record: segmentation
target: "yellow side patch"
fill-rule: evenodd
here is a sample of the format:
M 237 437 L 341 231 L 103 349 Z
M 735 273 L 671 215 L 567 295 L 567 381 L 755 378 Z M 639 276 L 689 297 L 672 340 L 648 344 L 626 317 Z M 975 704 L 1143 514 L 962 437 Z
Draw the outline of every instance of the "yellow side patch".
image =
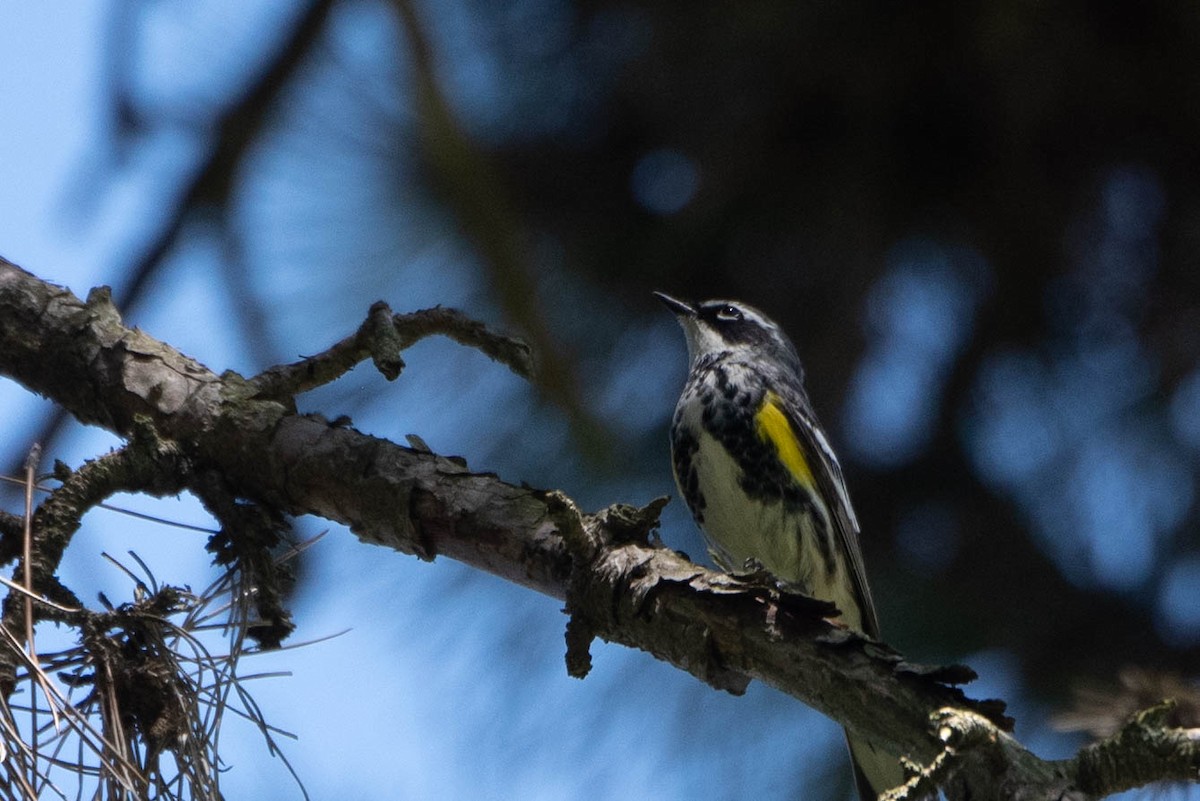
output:
M 799 441 L 790 423 L 780 407 L 780 398 L 773 392 L 768 392 L 760 408 L 755 416 L 756 431 L 759 437 L 775 446 L 779 459 L 797 482 L 812 492 L 816 490 L 813 474 Z

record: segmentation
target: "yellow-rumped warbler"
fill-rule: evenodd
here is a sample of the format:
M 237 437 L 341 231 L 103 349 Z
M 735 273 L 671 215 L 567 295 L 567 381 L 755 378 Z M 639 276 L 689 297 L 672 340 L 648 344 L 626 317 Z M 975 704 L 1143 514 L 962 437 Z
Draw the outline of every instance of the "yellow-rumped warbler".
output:
M 765 569 L 784 583 L 814 597 L 835 603 L 847 627 L 877 638 L 880 629 L 866 577 L 858 539 L 859 530 L 838 461 L 818 423 L 803 385 L 803 370 L 794 346 L 776 324 L 746 304 L 721 299 L 689 304 L 661 293 L 655 293 L 683 326 L 691 368 L 671 424 L 671 452 L 675 480 L 705 538 L 712 558 L 725 570 L 734 573 Z M 866 801 L 905 780 L 898 760 L 864 739 L 848 736 L 859 795 Z

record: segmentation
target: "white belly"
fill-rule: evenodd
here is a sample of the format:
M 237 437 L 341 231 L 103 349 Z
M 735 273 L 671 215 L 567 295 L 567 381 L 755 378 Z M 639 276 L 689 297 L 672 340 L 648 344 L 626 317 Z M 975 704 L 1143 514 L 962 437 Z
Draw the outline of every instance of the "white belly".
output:
M 832 574 L 826 572 L 811 514 L 786 514 L 782 501 L 767 502 L 749 498 L 740 488 L 741 469 L 721 444 L 696 424 L 692 430 L 699 432 L 695 464 L 700 489 L 705 499 L 702 527 L 714 562 L 730 573 L 745 573 L 759 565 L 778 578 L 817 598 L 833 602 L 843 613 L 842 620 L 851 628 L 861 631 L 861 615 L 843 559 Z

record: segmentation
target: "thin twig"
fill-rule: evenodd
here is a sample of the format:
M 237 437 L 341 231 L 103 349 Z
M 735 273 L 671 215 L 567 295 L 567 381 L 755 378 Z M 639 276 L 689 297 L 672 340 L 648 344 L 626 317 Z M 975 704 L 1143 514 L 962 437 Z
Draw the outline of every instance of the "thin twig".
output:
M 51 704 L 61 706 L 65 713 L 65 722 L 96 755 L 104 765 L 106 771 L 113 774 L 120 768 L 122 772 L 131 771 L 139 778 L 137 767 L 126 761 L 122 763 L 119 755 L 105 736 L 92 725 L 85 714 L 80 713 L 74 705 L 52 685 L 46 684 L 42 688 L 50 693 Z M 0 638 L 4 639 L 26 663 L 25 668 L 33 673 L 41 669 L 35 664 L 29 663 L 27 655 L 14 635 L 5 627 L 0 624 Z M 122 777 L 122 782 L 129 791 L 134 792 L 135 788 L 126 777 Z M 18 736 L 16 741 L 23 750 L 29 748 Z M 9 710 L 8 704 L 0 700 L 0 710 Z M 117 761 L 113 761 L 106 753 L 106 749 L 115 754 Z
M 0 583 L 17 593 L 57 610 L 69 614 L 74 614 L 79 613 L 83 609 L 69 607 L 59 604 L 48 599 L 44 596 L 31 592 L 27 587 L 0 576 Z
M 40 443 L 34 443 L 29 452 L 24 465 L 24 497 L 25 503 L 24 516 L 23 549 L 24 584 L 26 592 L 24 599 L 25 613 L 25 634 L 30 662 L 36 666 L 38 662 L 34 638 L 33 597 L 33 567 L 32 562 L 33 544 L 33 489 L 41 453 Z M 31 776 L 32 782 L 36 788 L 38 771 L 37 720 L 38 707 L 37 702 L 37 680 L 31 670 L 30 679 L 31 686 L 30 711 L 32 745 Z
M 136 518 L 161 524 L 166 526 L 210 534 L 220 533 L 217 529 L 185 523 L 113 505 L 105 502 L 94 504 L 98 508 Z M 16 484 L 24 486 L 26 482 L 22 479 L 18 479 L 8 476 L 0 475 L 0 482 Z M 49 494 L 55 490 L 37 483 L 34 487 L 36 491 Z
M 16 757 L 18 754 L 24 756 L 29 764 L 35 764 L 36 756 L 30 751 L 29 747 L 20 736 L 19 730 L 9 708 L 5 704 L 0 707 L 0 723 L 8 740 L 16 745 L 15 752 L 9 755 L 10 759 L 5 761 L 11 766 L 8 771 L 9 777 L 19 785 L 25 799 L 37 799 L 37 794 L 22 771 L 12 764 L 12 757 Z
M 461 344 L 478 350 L 523 377 L 530 378 L 534 372 L 533 352 L 523 340 L 498 333 L 456 309 L 438 307 L 393 316 L 385 303 L 376 302 L 357 331 L 322 352 L 293 363 L 270 368 L 251 380 L 257 396 L 276 399 L 289 398 L 336 380 L 364 360 L 371 358 L 379 370 L 390 380 L 398 376 L 404 365 L 399 353 L 424 338 L 435 335 L 443 335 Z

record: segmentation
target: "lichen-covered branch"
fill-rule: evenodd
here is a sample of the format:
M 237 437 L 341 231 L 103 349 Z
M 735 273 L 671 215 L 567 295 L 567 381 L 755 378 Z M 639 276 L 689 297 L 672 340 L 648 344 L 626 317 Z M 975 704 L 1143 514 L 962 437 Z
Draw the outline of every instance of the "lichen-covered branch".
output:
M 282 514 L 315 514 L 347 525 L 361 540 L 430 559 L 447 556 L 567 601 L 572 620 L 568 656 L 573 674 L 586 674 L 588 643 L 596 637 L 642 649 L 718 687 L 739 693 L 752 678 L 764 681 L 837 719 L 851 730 L 909 759 L 952 799 L 1078 799 L 1115 785 L 1097 765 L 1114 762 L 1122 743 L 1062 763 L 1041 761 L 1010 736 L 1001 703 L 971 701 L 953 685 L 970 678 L 967 669 L 927 669 L 909 664 L 889 648 L 829 623 L 830 605 L 782 592 L 765 577 L 736 578 L 703 569 L 648 538 L 660 504 L 642 510 L 617 505 L 594 515 L 581 514 L 564 496 L 514 485 L 419 448 L 408 448 L 295 412 L 290 393 L 307 387 L 304 363 L 258 379 L 214 372 L 137 330 L 126 329 L 103 291 L 93 291 L 86 303 L 0 259 L 0 372 L 55 400 L 77 417 L 132 438 L 142 428 L 176 449 L 192 476 L 219 475 L 221 492 Z M 1136 772 L 1136 782 L 1183 776 L 1178 764 L 1164 759 L 1159 769 Z M 319 356 L 313 372 L 333 376 L 349 356 Z M 399 358 L 394 342 L 381 351 L 383 359 Z
M 377 369 L 389 380 L 394 380 L 405 366 L 399 352 L 426 337 L 440 334 L 480 351 L 524 377 L 531 377 L 534 368 L 531 350 L 520 340 L 495 333 L 457 310 L 439 307 L 395 316 L 384 302 L 373 304 L 358 331 L 323 352 L 291 364 L 272 367 L 253 379 L 252 383 L 260 397 L 271 399 L 288 398 L 335 380 L 367 358 L 371 358 Z
M 56 575 L 65 550 L 87 511 L 115 493 L 125 491 L 142 492 L 159 496 L 179 492 L 185 485 L 189 470 L 176 450 L 142 431 L 128 446 L 90 461 L 75 472 L 58 463 L 54 475 L 62 482 L 37 508 L 32 521 L 32 540 L 13 578 L 22 581 L 31 567 L 28 589 L 35 595 L 49 599 L 55 604 L 31 604 L 31 596 L 11 594 L 5 599 L 0 624 L 10 632 L 29 632 L 32 624 L 26 617 L 31 612 L 39 618 L 65 620 L 59 608 L 63 605 L 75 608 L 82 606 L 70 591 L 58 582 Z M 7 698 L 14 689 L 19 656 L 8 649 L 0 649 L 0 695 Z
M 1174 701 L 1167 700 L 1133 715 L 1124 727 L 1109 737 L 1082 750 L 1072 762 L 1079 787 L 1094 797 L 1101 797 L 1157 781 L 1170 780 L 1195 782 L 1200 779 L 1200 728 L 1182 728 L 1173 718 L 1177 707 Z
M 23 521 L 21 516 L 0 510 L 0 563 L 5 563 L 16 557 L 21 552 L 21 541 L 23 534 Z

